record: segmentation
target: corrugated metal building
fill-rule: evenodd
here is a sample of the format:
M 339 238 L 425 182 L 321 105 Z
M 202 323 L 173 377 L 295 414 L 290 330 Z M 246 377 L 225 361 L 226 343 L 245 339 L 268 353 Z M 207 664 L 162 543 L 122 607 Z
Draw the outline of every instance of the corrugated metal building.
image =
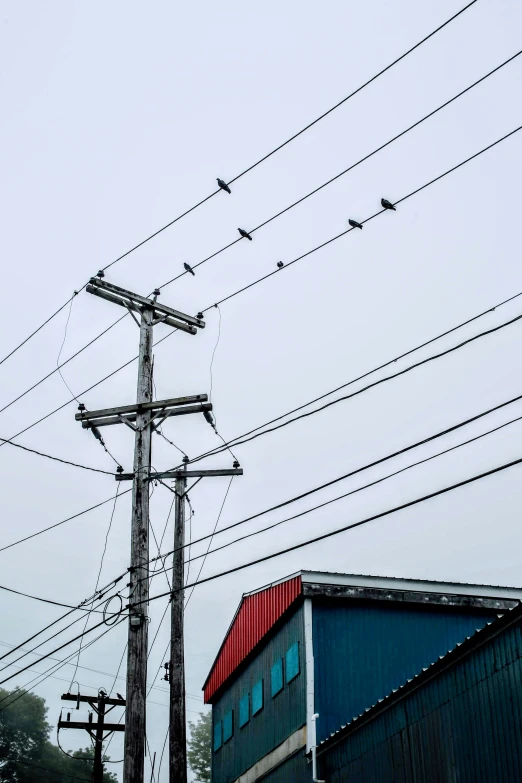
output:
M 470 637 L 436 662 L 323 742 L 318 749 L 319 777 L 330 783 L 481 783 L 512 783 L 522 780 L 522 607 L 518 606 Z
M 381 725 L 378 743 L 371 734 L 358 746 L 349 728 L 362 721 L 357 717 L 401 687 L 473 633 L 493 622 L 522 598 L 522 590 L 508 588 L 371 577 L 303 572 L 244 596 L 204 686 L 205 701 L 213 706 L 213 783 L 253 783 L 259 779 L 274 783 L 311 781 L 310 749 L 317 744 L 321 776 L 329 780 L 388 781 L 423 781 L 429 778 L 389 775 L 381 759 L 372 757 L 372 745 L 397 742 L 396 731 L 406 731 L 407 723 L 390 723 L 389 736 Z M 394 755 L 391 769 L 400 768 Z M 361 767 L 363 756 L 369 769 Z

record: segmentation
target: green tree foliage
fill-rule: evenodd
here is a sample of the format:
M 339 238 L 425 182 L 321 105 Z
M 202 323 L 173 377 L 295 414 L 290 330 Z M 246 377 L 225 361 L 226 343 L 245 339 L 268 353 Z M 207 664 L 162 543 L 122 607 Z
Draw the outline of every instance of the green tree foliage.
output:
M 196 723 L 189 722 L 190 730 L 190 738 L 188 742 L 188 748 L 187 755 L 190 766 L 195 776 L 196 783 L 209 783 L 211 779 L 211 742 L 212 720 L 211 712 L 206 713 L 201 713 Z
M 47 708 L 43 699 L 28 691 L 21 696 L 22 691 L 10 692 L 0 688 L 0 782 L 6 783 L 75 783 L 79 779 L 83 779 L 90 783 L 92 775 L 92 766 L 93 751 L 92 747 L 80 751 L 70 752 L 74 759 L 66 755 L 56 746 L 49 741 L 51 727 L 47 720 Z M 104 783 L 117 783 L 117 776 L 107 771 L 104 775 Z M 86 756 L 87 760 L 78 759 Z

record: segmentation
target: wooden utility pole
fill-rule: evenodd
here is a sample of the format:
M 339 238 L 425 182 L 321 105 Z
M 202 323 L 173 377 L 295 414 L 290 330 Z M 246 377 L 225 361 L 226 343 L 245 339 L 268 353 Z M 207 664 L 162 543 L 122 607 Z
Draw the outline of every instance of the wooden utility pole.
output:
M 70 693 L 63 694 L 61 698 L 65 701 L 75 701 L 78 709 L 81 702 L 87 702 L 97 714 L 97 720 L 95 724 L 92 720 L 92 713 L 88 722 L 70 721 L 70 712 L 67 713 L 67 721 L 60 719 L 58 723 L 58 729 L 84 729 L 89 733 L 94 742 L 93 783 L 102 783 L 104 774 L 103 753 L 103 742 L 113 731 L 125 731 L 125 723 L 119 723 L 109 724 L 105 723 L 105 715 L 116 707 L 125 707 L 126 703 L 125 699 L 109 699 L 104 691 L 100 690 L 97 696 L 83 696 L 79 694 L 75 695 Z M 110 710 L 105 710 L 110 704 Z
M 90 412 L 81 404 L 76 419 L 82 421 L 82 426 L 97 432 L 98 427 L 124 423 L 135 432 L 133 473 L 130 477 L 133 481 L 132 506 L 128 647 L 127 660 L 127 699 L 123 783 L 144 783 L 144 765 L 146 738 L 146 694 L 148 638 L 149 561 L 149 497 L 152 430 L 170 416 L 198 412 L 208 413 L 212 408 L 205 395 L 152 402 L 152 360 L 153 326 L 159 322 L 194 335 L 205 324 L 200 318 L 187 315 L 157 302 L 158 290 L 154 292 L 154 298 L 146 298 L 102 280 L 104 276 L 102 271 L 96 278 L 91 279 L 86 291 L 126 308 L 140 328 L 137 392 L 136 404 Z M 201 400 L 200 404 L 190 406 L 185 403 Z
M 169 764 L 169 783 L 187 783 L 186 730 L 184 651 L 184 583 L 185 505 L 187 477 L 200 479 L 211 476 L 235 476 L 244 474 L 236 462 L 236 468 L 219 470 L 187 470 L 186 463 L 183 470 L 151 474 L 155 477 L 175 478 L 175 513 L 174 544 L 172 574 L 171 629 L 171 658 L 169 670 L 170 690 Z
M 127 701 L 126 718 L 128 729 L 125 735 L 123 780 L 129 783 L 143 783 L 146 734 L 146 693 L 147 689 L 148 613 L 149 583 L 148 575 L 149 545 L 149 482 L 152 429 L 147 425 L 148 413 L 138 410 L 136 415 L 134 459 L 133 468 L 134 475 L 132 501 L 130 578 L 129 594 L 131 607 L 128 631 L 127 666 Z M 137 404 L 152 402 L 152 369 L 153 309 L 143 307 L 141 315 L 138 368 L 137 393 Z
M 186 477 L 182 475 L 175 478 L 175 508 L 174 547 L 172 573 L 171 630 L 170 702 L 169 743 L 169 782 L 187 783 L 186 740 L 186 717 L 184 655 L 184 602 L 185 598 L 183 589 L 184 581 L 184 551 L 185 507 Z

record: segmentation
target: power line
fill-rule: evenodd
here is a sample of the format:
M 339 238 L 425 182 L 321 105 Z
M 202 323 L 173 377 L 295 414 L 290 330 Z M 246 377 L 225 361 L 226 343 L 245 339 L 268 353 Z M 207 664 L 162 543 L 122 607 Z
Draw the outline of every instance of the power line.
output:
M 66 772 L 61 772 L 55 769 L 50 768 L 35 764 L 22 759 L 15 759 L 8 757 L 3 757 L 2 761 L 9 761 L 27 766 L 33 768 L 45 771 L 75 780 L 86 781 L 87 783 L 91 783 L 92 778 L 79 777 L 70 773 Z
M 27 644 L 27 640 L 18 645 L 17 649 L 22 649 L 24 653 L 13 661 L 4 665 L 0 670 L 2 671 L 18 662 L 30 654 L 35 654 L 34 651 L 43 645 L 49 642 L 57 636 L 65 632 L 75 624 L 83 619 L 83 615 L 81 615 L 73 620 L 63 628 L 55 632 L 54 634 L 40 642 L 30 650 L 24 650 L 23 649 L 22 645 Z M 2 656 L 2 659 L 14 653 L 14 648 Z M 36 634 L 41 636 L 45 629 Z M 71 686 L 74 679 L 74 676 L 71 681 Z M 87 618 L 90 617 L 88 613 Z
M 311 250 L 284 264 L 283 268 L 278 268 L 236 291 L 204 309 L 202 312 L 206 312 L 217 304 L 220 305 L 269 278 L 284 271 L 294 264 L 343 237 L 355 229 L 351 227 L 317 246 Z M 474 159 L 521 130 L 522 126 L 518 126 L 517 128 L 507 134 L 450 169 L 401 198 L 394 201 L 393 204 L 399 204 L 430 186 L 441 179 L 465 165 Z M 388 210 L 382 209 L 360 222 L 365 224 Z
M 522 415 L 483 433 L 437 453 L 428 457 L 417 461 L 407 466 L 362 486 L 349 491 L 341 495 L 317 505 L 311 508 L 235 539 L 221 546 L 191 558 L 188 563 L 219 551 L 232 545 L 272 529 L 292 520 L 296 519 L 364 490 L 381 483 L 406 471 L 444 455 L 498 431 L 512 424 L 522 421 Z
M 405 58 L 464 12 L 473 5 L 476 0 L 472 1 L 416 44 L 409 49 L 347 96 L 310 123 L 255 163 L 246 169 L 234 178 L 230 180 L 227 184 L 231 184 L 239 179 L 262 163 L 299 136 L 319 122 L 361 91 Z
M 97 611 L 81 606 L 83 605 L 74 606 L 67 604 L 44 598 L 30 594 L 0 585 L 0 590 L 2 590 L 51 605 L 63 607 L 71 609 L 73 611 L 84 611 L 89 613 L 92 611 Z M 60 619 L 72 613 L 69 612 Z M 123 577 L 119 577 L 120 580 Z M 58 622 L 58 620 L 53 622 Z
M 468 319 L 403 353 L 333 389 L 279 416 L 264 423 L 245 433 L 230 440 L 228 443 L 233 445 L 247 436 L 276 422 L 330 396 L 335 393 L 383 369 L 454 332 L 485 316 L 499 308 L 522 296 L 522 292 L 520 292 Z M 209 450 L 191 461 L 194 462 L 224 450 L 221 448 Z
M 222 528 L 216 534 L 218 535 L 262 516 L 291 504 L 353 476 L 437 439 L 457 430 L 509 405 L 522 400 L 522 394 L 469 418 L 385 456 L 359 467 L 320 485 L 262 511 Z M 211 535 L 205 535 L 193 541 L 192 546 L 208 539 Z M 163 559 L 174 553 L 176 549 L 164 554 L 160 556 Z
M 119 669 L 116 675 L 79 664 L 78 668 L 114 679 L 125 680 L 125 676 L 119 674 Z M 186 697 L 192 700 L 203 701 L 202 697 L 191 693 L 186 693 Z M 5 642 L 0 641 L 0 645 L 10 647 L 12 648 L 8 654 L 12 653 L 16 649 L 25 649 L 22 647 L 15 647 Z M 167 689 L 157 686 L 153 686 L 153 689 L 157 690 L 162 693 L 168 693 Z M 60 663 L 64 663 L 64 660 L 49 656 L 49 659 Z M 66 665 L 74 666 L 75 664 L 68 660 L 65 661 Z M 69 679 L 64 679 L 65 682 L 69 682 Z M 71 659 L 76 654 L 71 654 Z M 87 685 L 79 683 L 85 687 Z M 114 690 L 114 684 L 111 690 Z
M 254 233 L 303 202 L 357 167 L 414 129 L 481 83 L 518 57 L 522 54 L 522 49 L 448 100 L 396 135 L 324 183 L 252 229 L 248 233 Z M 64 362 L 10 402 L 0 409 L 1 413 L 36 388 L 56 372 L 61 372 L 61 368 L 93 343 L 98 337 L 94 339 Z M 192 266 L 194 270 L 241 241 L 241 236 Z M 188 273 L 184 271 L 157 287 L 164 288 Z M 107 333 L 111 328 L 127 316 L 123 315 L 107 329 L 103 331 L 99 337 Z M 64 380 L 65 384 L 75 399 L 77 399 Z
M 37 532 L 24 537 L 0 548 L 0 552 L 4 551 L 40 535 L 90 512 L 114 500 L 116 496 L 115 495 L 86 509 L 38 531 Z M 132 488 L 131 488 L 120 493 L 120 497 L 132 491 Z M 67 605 L 61 604 L 59 604 L 65 606 Z
M 51 651 L 33 663 L 37 664 L 44 660 L 51 655 L 53 655 L 66 647 L 76 641 L 91 633 L 105 624 L 105 620 L 100 621 L 100 622 L 56 648 Z M 0 685 L 1 685 L 13 678 L 16 674 L 7 677 L 0 681 Z M 119 624 L 120 621 L 108 627 L 111 628 Z M 28 668 L 28 666 L 21 669 L 20 674 Z M 78 651 L 76 651 L 75 656 Z
M 16 701 L 24 696 L 29 692 L 26 689 L 30 686 L 37 687 L 47 679 L 52 676 L 52 673 L 57 671 L 69 662 L 69 659 L 73 658 L 77 653 L 77 651 L 73 651 L 63 662 L 58 665 L 54 665 L 40 675 L 34 678 L 30 681 L 21 689 L 21 693 L 14 699 L 6 705 L 0 709 L 0 712 L 12 705 Z M 99 636 L 89 642 L 84 648 L 85 649 L 91 646 L 108 633 L 115 627 L 124 622 L 124 618 L 102 632 Z M 9 698 L 14 693 L 12 693 L 0 699 L 0 703 Z M 39 676 L 43 677 L 36 685 L 32 685 L 39 677 Z M 18 674 L 22 672 L 22 668 Z
M 57 358 L 56 365 L 56 369 L 59 373 L 61 378 L 69 393 L 75 396 L 72 390 L 65 380 L 59 364 L 60 358 L 66 341 L 69 323 L 71 316 L 74 299 L 77 294 L 75 293 L 70 301 L 70 305 L 68 315 L 66 321 L 63 338 Z
M 218 305 L 223 303 L 271 277 L 289 268 L 294 264 L 343 237 L 355 229 L 349 228 L 298 257 L 287 263 L 280 270 L 279 268 L 267 274 L 218 301 Z M 455 171 L 507 139 L 521 130 L 521 125 L 479 151 L 413 191 L 399 199 L 393 202 L 399 204 Z M 12 436 L 11 441 L 56 413 L 75 400 L 72 398 Z M 100 380 L 90 386 L 78 396 L 82 396 L 110 378 L 135 361 L 137 357 L 135 356 Z M 365 219 L 362 223 L 366 223 L 388 210 L 382 209 Z M 154 344 L 156 346 L 173 334 L 172 330 Z M 215 306 L 216 302 L 201 311 L 206 312 Z
M 106 591 L 110 586 L 115 587 L 118 582 L 125 576 L 127 572 L 125 572 L 103 588 L 102 592 L 84 600 L 80 604 L 45 626 L 43 628 L 15 646 L 9 645 L 12 649 L 0 657 L 0 661 L 4 659 L 18 650 L 23 649 L 23 645 L 27 644 L 32 641 L 43 633 L 63 620 L 78 610 L 83 611 L 89 611 L 85 608 L 86 604 L 92 603 L 97 600 L 102 600 L 105 596 Z M 37 598 L 31 595 L 0 586 L 0 588 L 30 598 Z M 98 612 L 99 610 L 92 610 Z
M 470 91 L 510 63 L 522 54 L 522 49 L 480 78 L 411 125 L 360 159 L 325 182 L 258 225 L 248 231 L 251 235 L 288 212 L 363 163 L 408 133 Z M 242 240 L 242 236 L 195 264 L 190 265 L 192 269 L 196 269 Z M 162 284 L 159 288 L 163 288 L 187 274 L 186 270 Z
M 473 0 L 405 52 L 336 104 L 289 138 L 230 180 L 227 184 L 231 184 L 241 178 L 289 144 L 353 97 L 385 73 L 434 36 L 476 3 L 478 0 Z M 121 260 L 135 251 L 215 196 L 220 192 L 219 188 L 185 211 L 108 264 L 102 269 L 105 271 Z M 71 300 L 79 292 L 75 291 L 72 296 L 65 303 L 1 361 L 0 365 L 24 345 L 38 332 L 67 306 Z M 83 290 L 88 284 L 84 284 L 79 290 Z
M 342 401 L 346 400 L 380 384 L 406 373 L 411 370 L 463 347 L 467 344 L 501 329 L 518 321 L 522 316 L 517 316 L 513 319 L 498 326 L 467 339 L 459 344 L 412 365 L 399 372 L 379 380 L 351 394 L 337 399 L 319 408 L 296 417 L 268 430 L 264 430 L 251 435 L 262 428 L 312 404 L 386 367 L 445 336 L 482 317 L 488 313 L 508 303 L 521 296 L 522 291 L 471 318 L 410 350 L 327 393 L 269 422 L 256 428 L 243 436 L 239 436 L 231 441 L 233 447 L 243 444 L 263 435 L 284 427 L 293 422 L 312 415 Z M 57 526 L 69 521 L 114 499 L 112 497 L 76 515 L 75 515 L 4 547 L 0 548 L 0 552 L 50 530 Z M 222 452 L 226 449 L 228 445 L 207 452 L 191 460 L 192 464 L 210 455 Z M 125 491 L 122 495 L 131 491 L 130 489 Z M 204 539 L 198 539 L 195 543 Z
M 325 405 L 282 423 L 275 427 L 252 434 L 246 433 L 246 436 L 239 436 L 231 441 L 234 447 L 241 445 L 263 435 L 273 432 L 303 418 L 308 417 L 333 405 L 358 395 L 369 389 L 400 376 L 416 368 L 461 348 L 478 339 L 493 333 L 520 320 L 521 315 L 472 337 L 451 348 L 420 361 L 394 374 L 378 380 L 349 395 L 342 397 L 330 402 Z M 521 296 L 521 292 L 433 338 L 370 371 L 315 399 L 249 432 L 254 433 L 258 430 L 326 397 L 362 379 L 431 343 L 457 330 L 501 306 Z M 50 530 L 57 526 L 69 521 L 114 499 L 114 496 L 86 510 L 24 538 L 0 548 L 0 552 Z M 191 460 L 191 462 L 196 462 L 212 454 L 220 453 L 228 447 L 228 443 L 224 446 L 205 453 Z M 122 495 L 131 491 L 127 489 Z
M 56 367 L 46 375 L 3 407 L 0 409 L 0 413 L 4 412 L 7 409 L 21 399 L 40 385 L 46 380 L 52 376 L 93 344 L 108 332 L 121 321 L 127 317 L 127 313 L 125 313 L 95 337 Z M 77 397 L 73 395 L 73 400 L 77 401 Z M 79 396 L 81 397 L 86 392 L 82 392 Z
M 77 463 L 44 453 L 40 451 L 15 443 L 10 439 L 6 439 L 0 436 L 0 440 L 4 443 L 34 454 L 63 464 L 106 475 L 115 476 L 114 472 L 104 470 L 92 467 Z
M 186 610 L 195 589 L 195 585 L 198 583 L 208 555 L 215 534 L 229 493 L 234 476 L 232 476 L 229 483 L 222 503 L 209 542 L 206 553 L 202 555 L 203 559 L 193 587 L 186 601 L 184 609 Z M 189 566 L 191 561 L 197 558 L 191 558 L 188 560 Z
M 510 320 L 490 329 L 473 336 L 450 348 L 419 361 L 400 371 L 377 380 L 351 393 L 338 398 L 327 403 L 320 407 L 302 414 L 279 424 L 273 427 L 233 442 L 234 448 L 268 434 L 274 432 L 302 419 L 312 416 L 328 408 L 353 398 L 375 387 L 399 377 L 430 362 L 441 358 L 462 348 L 475 341 L 498 331 L 517 322 L 522 318 L 522 314 Z M 194 458 L 191 462 L 196 462 L 210 455 L 208 453 L 202 456 Z M 225 447 L 212 451 L 211 454 L 221 453 Z
M 0 365 L 4 363 L 8 359 L 15 353 L 52 320 L 68 305 L 77 294 L 76 290 L 72 297 L 68 300 L 35 330 L 16 347 L 1 360 L 0 361 Z
M 108 526 L 105 537 L 103 549 L 97 576 L 94 591 L 95 595 L 97 593 L 107 547 L 109 535 L 112 527 L 119 491 L 119 487 L 116 492 Z M 81 638 L 76 664 L 69 688 L 69 691 L 76 675 L 78 666 L 80 660 L 82 648 L 83 637 Z M 88 612 L 85 620 L 84 631 L 85 634 L 90 618 L 90 612 Z
M 336 530 L 328 532 L 294 545 L 221 572 L 200 580 L 199 585 L 208 582 L 267 561 L 312 544 L 337 535 L 351 529 L 387 516 L 416 505 L 477 481 L 498 473 L 522 463 L 522 457 L 467 479 L 387 510 L 350 524 Z M 165 597 L 168 593 L 164 593 L 150 597 L 150 601 Z M 180 588 L 184 590 L 196 584 L 194 583 Z M 133 609 L 139 604 L 132 604 Z

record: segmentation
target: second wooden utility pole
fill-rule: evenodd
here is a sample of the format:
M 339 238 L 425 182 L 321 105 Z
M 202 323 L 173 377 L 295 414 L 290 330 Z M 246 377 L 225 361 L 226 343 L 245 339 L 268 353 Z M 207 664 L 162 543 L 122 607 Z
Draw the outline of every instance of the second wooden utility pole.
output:
M 184 551 L 185 507 L 186 477 L 182 475 L 175 479 L 175 511 L 174 544 L 172 579 L 171 629 L 170 706 L 169 737 L 169 782 L 187 783 L 185 678 L 184 665 L 184 604 L 185 596 L 183 588 L 184 582 Z
M 187 478 L 195 478 L 199 480 L 206 477 L 231 476 L 243 475 L 243 471 L 235 460 L 233 469 L 187 470 L 188 458 L 184 457 L 184 469 L 151 474 L 153 478 L 163 479 L 168 478 L 175 478 L 175 518 L 172 578 L 171 625 L 171 658 L 169 668 L 170 695 L 169 752 L 169 783 L 187 783 L 186 726 L 184 653 L 184 609 L 185 603 L 184 586 L 185 506 Z

